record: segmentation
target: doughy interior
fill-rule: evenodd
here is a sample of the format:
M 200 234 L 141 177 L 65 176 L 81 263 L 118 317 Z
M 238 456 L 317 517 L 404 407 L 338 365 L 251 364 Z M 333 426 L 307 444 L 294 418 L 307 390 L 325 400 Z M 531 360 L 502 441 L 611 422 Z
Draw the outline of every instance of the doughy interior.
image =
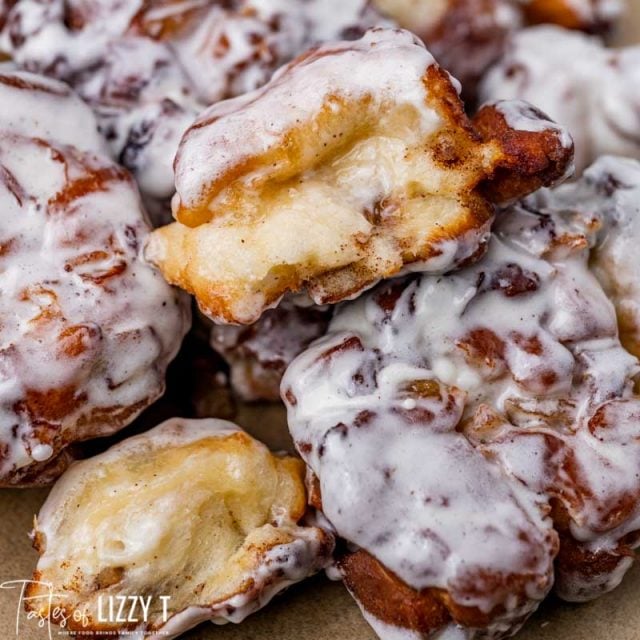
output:
M 182 446 L 154 451 L 137 451 L 109 464 L 102 464 L 68 494 L 54 536 L 39 542 L 47 547 L 39 566 L 42 580 L 52 582 L 57 590 L 67 595 L 62 602 L 79 606 L 95 619 L 97 596 L 111 593 L 121 595 L 171 595 L 169 610 L 175 613 L 189 605 L 209 605 L 244 590 L 261 554 L 285 536 L 273 525 L 293 523 L 303 514 L 305 499 L 301 479 L 301 464 L 298 460 L 276 458 L 243 433 L 201 440 Z M 151 604 L 155 617 L 161 613 L 161 599 L 154 597 Z
M 398 272 L 404 264 L 437 255 L 438 244 L 453 240 L 491 215 L 471 191 L 486 172 L 496 150 L 492 144 L 470 144 L 465 132 L 456 133 L 439 121 L 427 137 L 420 130 L 417 111 L 406 105 L 385 111 L 377 122 L 366 104 L 361 106 L 359 124 L 347 144 L 339 143 L 340 132 L 331 127 L 333 143 L 327 143 L 317 152 L 322 161 L 313 163 L 298 139 L 290 144 L 296 148 L 283 163 L 272 157 L 274 163 L 236 180 L 209 200 L 210 221 L 193 228 L 176 224 L 157 232 L 146 253 L 153 262 L 162 264 L 165 275 L 194 292 L 207 291 L 207 296 L 199 296 L 203 310 L 218 314 L 220 306 L 231 308 L 235 320 L 252 321 L 261 307 L 273 303 L 286 289 L 299 289 L 307 282 L 348 267 L 352 270 L 344 283 L 327 285 L 324 298 L 330 302 L 352 293 L 378 279 Z M 295 171 L 296 165 L 309 167 Z

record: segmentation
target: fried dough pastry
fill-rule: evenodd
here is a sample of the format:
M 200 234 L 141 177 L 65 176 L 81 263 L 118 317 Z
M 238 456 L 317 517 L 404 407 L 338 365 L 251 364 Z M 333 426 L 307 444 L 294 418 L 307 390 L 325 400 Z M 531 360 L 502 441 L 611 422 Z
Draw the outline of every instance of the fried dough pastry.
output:
M 203 313 L 217 321 L 246 324 L 256 321 L 264 310 L 277 304 L 286 292 L 305 290 L 316 304 L 333 303 L 356 295 L 382 278 L 394 276 L 404 269 L 445 271 L 481 252 L 494 212 L 493 203 L 512 199 L 563 176 L 570 164 L 572 140 L 542 114 L 520 103 L 486 106 L 471 123 L 465 115 L 454 85 L 421 44 L 406 31 L 373 29 L 359 41 L 328 44 L 309 52 L 278 72 L 269 84 L 256 92 L 217 104 L 204 112 L 183 137 L 175 162 L 177 194 L 173 201 L 176 223 L 156 231 L 147 246 L 146 257 L 159 267 L 168 280 L 195 294 Z
M 27 73 L 3 71 L 0 77 L 0 201 L 3 214 L 0 226 L 0 340 L 0 485 L 48 482 L 61 472 L 67 457 L 63 451 L 70 443 L 115 432 L 132 421 L 147 406 L 163 393 L 166 367 L 176 353 L 189 324 L 188 300 L 164 282 L 163 277 L 140 259 L 139 250 L 149 230 L 134 183 L 127 172 L 100 154 L 101 142 L 92 113 L 64 84 Z
M 375 6 L 397 21 L 399 25 L 416 33 L 424 40 L 439 64 L 462 82 L 464 96 L 474 98 L 477 85 L 484 72 L 502 55 L 507 37 L 527 24 L 551 23 L 592 33 L 606 33 L 622 14 L 622 3 L 616 0 L 374 0 Z
M 108 46 L 122 36 L 139 37 L 168 44 L 204 100 L 208 102 L 253 89 L 266 81 L 276 68 L 313 44 L 328 39 L 355 37 L 371 26 L 391 23 L 371 8 L 368 0 L 194 0 L 21 0 L 3 9 L 4 27 L 0 36 L 0 47 L 23 67 L 70 81 L 77 75 L 99 65 Z
M 311 501 L 350 545 L 337 564 L 346 584 L 381 638 L 437 638 L 449 628 L 456 638 L 503 638 L 514 634 L 552 587 L 565 600 L 586 601 L 616 587 L 633 561 L 633 550 L 640 542 L 640 399 L 633 390 L 640 364 L 620 343 L 614 309 L 588 265 L 591 247 L 602 266 L 615 250 L 600 240 L 608 225 L 618 225 L 620 195 L 607 200 L 605 172 L 598 168 L 586 179 L 584 209 L 572 205 L 571 187 L 559 188 L 559 201 L 549 195 L 550 208 L 537 204 L 534 198 L 500 215 L 484 259 L 448 276 L 425 274 L 390 282 L 337 309 L 328 334 L 291 363 L 281 384 L 292 436 L 310 471 Z M 629 175 L 624 160 L 610 182 Z
M 172 638 L 203 621 L 238 622 L 268 603 L 275 594 L 321 569 L 332 555 L 333 539 L 320 528 L 298 524 L 306 509 L 302 462 L 292 457 L 272 455 L 267 448 L 231 423 L 213 419 L 198 421 L 172 419 L 144 434 L 126 440 L 102 454 L 72 466 L 56 484 L 35 521 L 33 540 L 40 557 L 28 595 L 28 609 L 57 622 L 68 617 L 68 630 L 82 632 L 138 632 L 152 638 Z M 111 619 L 99 603 L 113 597 L 134 595 L 150 600 L 145 622 L 124 624 Z M 48 582 L 54 594 L 49 600 Z
M 20 66 L 68 81 L 96 111 L 101 129 L 116 158 L 134 173 L 148 206 L 159 222 L 169 222 L 168 200 L 174 192 L 172 162 L 181 136 L 202 109 L 215 101 L 250 91 L 265 83 L 275 69 L 320 40 L 360 36 L 370 25 L 391 23 L 372 9 L 366 0 L 235 0 L 231 2 L 219 0 L 24 0 L 5 10 L 6 26 L 0 25 L 0 50 L 6 51 Z
M 484 79 L 479 93 L 483 100 L 510 99 L 535 99 L 535 104 L 568 129 L 574 139 L 576 150 L 576 168 L 578 173 L 601 155 L 614 154 L 640 158 L 640 46 L 612 49 L 605 48 L 598 39 L 550 26 L 526 29 L 512 36 L 503 57 Z
M 325 333 L 333 310 L 332 307 L 301 306 L 287 300 L 275 309 L 267 310 L 256 323 L 248 326 L 214 325 L 211 330 L 210 337 L 211 346 L 226 360 L 230 367 L 230 379 L 232 388 L 242 400 L 250 402 L 262 400 L 277 402 L 280 398 L 280 383 L 285 370 L 294 358 L 309 346 L 311 342 Z

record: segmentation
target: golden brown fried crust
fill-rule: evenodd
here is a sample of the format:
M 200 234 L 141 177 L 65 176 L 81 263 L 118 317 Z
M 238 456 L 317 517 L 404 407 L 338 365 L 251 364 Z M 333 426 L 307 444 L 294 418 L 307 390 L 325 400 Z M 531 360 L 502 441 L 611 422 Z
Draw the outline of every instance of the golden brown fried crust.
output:
M 19 488 L 23 487 L 27 488 L 50 485 L 62 474 L 75 459 L 72 447 L 67 447 L 52 459 L 39 463 L 33 464 L 17 470 L 3 486 L 15 488 Z
M 637 532 L 629 536 L 612 550 L 601 549 L 593 552 L 577 541 L 567 532 L 560 532 L 560 550 L 555 562 L 555 570 L 556 578 L 555 587 L 561 595 L 565 582 L 571 584 L 577 581 L 586 584 L 591 584 L 599 582 L 605 583 L 617 569 L 621 562 L 632 560 L 636 557 L 632 547 L 637 546 L 638 536 Z M 602 592 L 607 592 L 603 587 Z M 570 588 L 575 591 L 574 587 Z
M 432 65 L 426 71 L 423 81 L 427 90 L 429 105 L 438 111 L 442 118 L 451 125 L 459 127 L 468 132 L 470 141 L 480 142 L 480 138 L 475 132 L 465 113 L 463 104 L 454 86 L 451 81 L 449 73 L 440 67 Z
M 640 532 L 634 531 L 621 538 L 613 548 L 588 549 L 586 545 L 575 539 L 571 532 L 570 527 L 572 520 L 566 506 L 558 499 L 553 499 L 550 504 L 552 509 L 551 513 L 555 528 L 559 535 L 560 543 L 560 548 L 555 560 L 555 588 L 562 595 L 565 583 L 573 584 L 577 582 L 589 585 L 600 582 L 606 584 L 621 562 L 635 559 L 634 549 L 638 546 Z M 575 587 L 571 586 L 571 592 L 576 593 Z M 630 500 L 629 508 L 633 506 L 634 501 Z M 603 593 L 607 591 L 603 587 Z
M 556 131 L 549 129 L 542 131 L 530 131 L 513 129 L 508 123 L 505 115 L 497 109 L 495 105 L 484 105 L 473 118 L 472 122 L 475 129 L 484 140 L 499 139 L 504 155 L 493 176 L 480 185 L 483 195 L 496 204 L 506 204 L 515 200 L 544 186 L 555 183 L 565 175 L 573 157 L 573 147 L 564 146 Z M 530 106 L 531 113 L 546 119 L 545 114 Z
M 467 607 L 457 604 L 444 589 L 430 588 L 419 590 L 411 588 L 369 553 L 362 549 L 352 553 L 348 553 L 337 560 L 337 565 L 342 575 L 346 586 L 366 612 L 378 620 L 392 626 L 417 632 L 427 635 L 440 629 L 451 622 L 470 628 L 486 628 L 503 612 L 502 608 L 497 608 L 487 614 L 476 607 Z M 509 587 L 517 598 L 525 601 L 527 597 L 525 590 L 527 581 L 525 576 L 521 581 L 517 576 L 508 578 L 508 585 L 503 584 L 504 580 L 498 576 L 482 576 L 484 584 L 489 588 L 494 581 L 496 588 Z M 513 623 L 517 629 L 518 620 Z
M 322 511 L 322 499 L 319 479 L 315 473 L 308 467 L 307 467 L 305 480 L 307 492 L 307 500 L 309 505 L 318 511 Z M 297 445 L 302 448 L 305 446 L 302 442 Z
M 342 574 L 346 586 L 363 608 L 380 621 L 396 627 L 412 630 L 426 634 L 431 633 L 446 625 L 452 618 L 441 600 L 441 593 L 435 589 L 415 590 L 408 586 L 366 551 L 360 550 L 342 557 L 337 563 Z
M 527 131 L 510 126 L 504 113 L 494 103 L 483 106 L 469 122 L 466 116 L 463 105 L 449 78 L 448 73 L 439 67 L 428 68 L 424 81 L 429 90 L 431 98 L 430 106 L 437 110 L 443 119 L 453 127 L 462 127 L 469 135 L 465 137 L 461 136 L 456 139 L 457 146 L 440 141 L 441 151 L 438 157 L 444 165 L 455 168 L 466 145 L 494 142 L 500 144 L 501 156 L 493 173 L 479 184 L 482 195 L 495 204 L 501 205 L 518 199 L 542 187 L 552 184 L 562 178 L 571 164 L 573 156 L 573 146 L 566 146 L 556 130 L 551 128 Z M 543 120 L 550 120 L 549 116 L 532 106 L 528 106 L 530 116 Z

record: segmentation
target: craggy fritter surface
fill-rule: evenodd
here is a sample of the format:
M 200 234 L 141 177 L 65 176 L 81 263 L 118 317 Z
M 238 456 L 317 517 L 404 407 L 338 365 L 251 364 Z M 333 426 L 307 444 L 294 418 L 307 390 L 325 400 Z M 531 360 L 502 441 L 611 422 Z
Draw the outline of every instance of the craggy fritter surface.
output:
M 195 421 L 174 418 L 141 435 L 125 440 L 102 454 L 73 465 L 56 484 L 35 521 L 33 542 L 41 557 L 26 595 L 29 610 L 58 623 L 67 619 L 66 629 L 87 635 L 93 632 L 123 633 L 134 630 L 153 638 L 171 638 L 204 621 L 238 622 L 264 605 L 281 590 L 325 567 L 333 550 L 333 537 L 317 527 L 298 524 L 306 510 L 302 462 L 294 457 L 277 456 L 232 423 L 214 419 Z M 100 621 L 100 598 L 133 595 L 149 598 L 149 611 L 143 624 Z M 159 594 L 170 596 L 164 606 Z
M 3 214 L 0 224 L 0 341 L 0 485 L 48 482 L 61 472 L 68 460 L 64 450 L 70 443 L 115 432 L 129 423 L 163 392 L 166 366 L 176 354 L 191 319 L 186 298 L 167 284 L 160 274 L 140 259 L 139 250 L 149 231 L 136 187 L 128 173 L 105 157 L 93 114 L 64 84 L 20 71 L 0 73 L 0 198 Z
M 599 231 L 591 240 L 593 245 L 590 258 L 590 265 L 616 310 L 621 340 L 626 349 L 640 358 L 640 256 L 636 250 L 640 239 L 640 161 L 612 156 L 603 156 L 585 171 L 581 179 L 561 186 L 553 190 L 543 189 L 532 195 L 527 201 L 527 205 L 543 211 L 571 211 L 578 217 L 590 218 Z
M 300 306 L 292 301 L 288 301 L 271 310 L 267 310 L 256 323 L 248 326 L 215 325 L 211 328 L 210 341 L 211 347 L 224 358 L 230 367 L 230 382 L 233 390 L 243 401 L 280 401 L 280 383 L 285 370 L 292 360 L 304 350 L 311 342 L 325 333 L 333 311 L 333 307 Z
M 177 222 L 154 232 L 146 248 L 146 257 L 160 268 L 168 281 L 194 293 L 203 312 L 216 321 L 245 324 L 256 321 L 265 309 L 276 306 L 285 293 L 304 290 L 319 305 L 353 297 L 382 278 L 396 276 L 402 269 L 445 271 L 483 252 L 496 202 L 503 203 L 562 177 L 570 166 L 573 144 L 562 129 L 525 105 L 496 104 L 484 107 L 471 123 L 465 115 L 455 87 L 418 40 L 405 31 L 374 29 L 359 41 L 329 44 L 312 50 L 278 72 L 271 82 L 257 92 L 217 104 L 204 112 L 184 136 L 175 162 L 177 194 L 173 204 Z
M 216 101 L 246 93 L 266 83 L 277 68 L 316 44 L 337 39 L 355 39 L 371 26 L 402 26 L 420 35 L 440 65 L 461 81 L 465 98 L 473 100 L 480 77 L 503 52 L 506 38 L 527 23 L 550 22 L 590 32 L 604 32 L 620 15 L 620 4 L 615 0 L 542 1 L 494 0 L 316 0 L 96 0 L 5 0 L 0 6 L 0 58 L 11 57 L 20 67 L 69 82 L 95 110 L 100 128 L 115 157 L 134 174 L 156 225 L 169 222 L 169 200 L 174 191 L 172 163 L 180 138 L 199 112 Z
M 350 545 L 337 560 L 338 570 L 374 628 L 384 638 L 403 630 L 430 635 L 456 624 L 470 635 L 477 630 L 489 639 L 512 635 L 553 587 L 559 596 L 570 601 L 588 601 L 616 587 L 634 560 L 633 550 L 640 542 L 640 400 L 635 389 L 640 363 L 621 345 L 615 311 L 602 286 L 610 292 L 621 316 L 626 346 L 638 350 L 628 326 L 638 327 L 635 260 L 621 266 L 638 234 L 639 163 L 610 157 L 595 164 L 580 182 L 541 192 L 501 213 L 484 259 L 452 274 L 414 276 L 384 284 L 336 311 L 328 333 L 294 361 L 285 374 L 282 387 L 292 436 L 310 471 L 310 500 Z

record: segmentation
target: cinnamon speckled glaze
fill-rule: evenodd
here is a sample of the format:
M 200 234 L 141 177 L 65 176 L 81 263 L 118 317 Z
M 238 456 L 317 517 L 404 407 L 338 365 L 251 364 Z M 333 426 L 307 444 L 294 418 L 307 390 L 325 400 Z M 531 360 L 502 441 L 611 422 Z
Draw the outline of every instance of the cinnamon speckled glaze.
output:
M 594 164 L 579 182 L 543 191 L 500 214 L 484 260 L 450 275 L 417 275 L 386 284 L 337 309 L 327 334 L 294 361 L 285 374 L 282 387 L 291 433 L 310 471 L 311 500 L 347 544 L 337 560 L 338 572 L 381 638 L 504 638 L 513 634 L 551 589 L 570 602 L 590 600 L 616 587 L 633 561 L 633 549 L 640 541 L 640 400 L 633 386 L 640 369 L 638 360 L 621 345 L 614 306 L 604 293 L 609 291 L 625 325 L 625 343 L 637 352 L 637 258 L 629 249 L 639 232 L 640 163 L 610 156 Z

